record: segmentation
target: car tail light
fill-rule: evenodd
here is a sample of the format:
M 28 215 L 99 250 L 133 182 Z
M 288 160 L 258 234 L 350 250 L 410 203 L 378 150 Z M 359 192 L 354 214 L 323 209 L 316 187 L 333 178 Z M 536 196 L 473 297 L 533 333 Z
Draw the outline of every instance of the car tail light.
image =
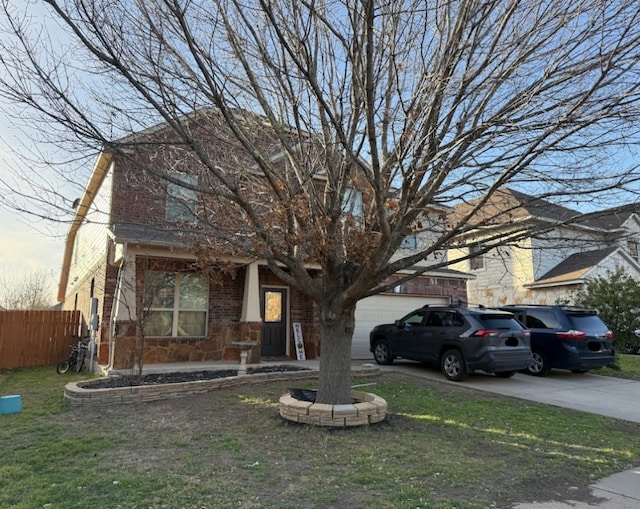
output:
M 474 335 L 472 336 L 485 337 L 491 337 L 498 336 L 500 335 L 500 331 L 496 330 L 491 330 L 482 329 L 475 331 L 475 333 L 471 335 Z
M 586 337 L 586 332 L 577 330 L 571 330 L 567 331 L 562 331 L 556 332 L 557 337 L 561 339 L 578 340 L 582 339 Z

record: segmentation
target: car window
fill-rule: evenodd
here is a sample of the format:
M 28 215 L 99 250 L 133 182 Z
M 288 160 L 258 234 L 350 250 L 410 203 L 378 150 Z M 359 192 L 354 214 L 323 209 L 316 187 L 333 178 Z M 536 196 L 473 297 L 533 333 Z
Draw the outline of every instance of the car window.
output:
M 608 327 L 602 321 L 598 315 L 568 314 L 569 318 L 572 324 L 573 329 L 584 331 L 588 333 L 603 333 L 607 331 Z
M 528 309 L 525 322 L 527 327 L 532 328 L 536 328 L 555 329 L 561 327 L 561 325 L 553 309 Z
M 426 322 L 426 326 L 439 326 L 437 327 L 443 326 L 444 322 L 443 318 L 445 314 L 444 312 L 438 311 L 434 311 L 430 312 Z
M 404 316 L 406 317 L 402 319 L 402 324 L 418 325 L 422 325 L 425 313 L 425 312 L 421 310 L 410 314 L 411 315 Z
M 432 310 L 429 314 L 426 323 L 427 326 L 447 327 L 459 327 L 463 325 L 464 321 L 462 317 L 456 312 L 451 310 Z
M 526 323 L 526 319 L 524 311 L 520 310 L 513 310 L 512 312 L 517 320 L 524 324 Z
M 496 330 L 521 330 L 524 328 L 519 321 L 514 317 L 510 315 L 499 315 L 483 314 L 480 318 L 482 322 L 487 329 Z
M 448 317 L 450 321 L 445 323 L 446 326 L 459 327 L 464 326 L 465 322 L 463 318 L 459 313 L 455 312 L 451 312 Z

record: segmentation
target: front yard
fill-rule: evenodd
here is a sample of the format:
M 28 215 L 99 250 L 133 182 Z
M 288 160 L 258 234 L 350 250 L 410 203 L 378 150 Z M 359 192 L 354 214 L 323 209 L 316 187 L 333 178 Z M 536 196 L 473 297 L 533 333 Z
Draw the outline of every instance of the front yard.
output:
M 390 414 L 386 422 L 368 427 L 334 430 L 288 423 L 277 416 L 277 400 L 290 384 L 277 382 L 246 386 L 166 401 L 96 408 L 68 407 L 61 399 L 63 385 L 77 376 L 59 376 L 53 367 L 0 372 L 0 395 L 21 394 L 24 408 L 23 413 L 0 416 L 0 508 L 186 508 L 294 509 L 315 508 L 460 508 L 510 507 L 511 503 L 554 498 L 559 493 L 574 499 L 587 498 L 590 481 L 640 464 L 640 425 L 471 391 L 458 387 L 390 373 L 371 378 L 372 391 L 388 400 Z
M 617 355 L 616 360 L 616 367 L 619 369 L 614 369 L 607 367 L 593 372 L 596 374 L 635 380 L 640 380 L 640 355 Z

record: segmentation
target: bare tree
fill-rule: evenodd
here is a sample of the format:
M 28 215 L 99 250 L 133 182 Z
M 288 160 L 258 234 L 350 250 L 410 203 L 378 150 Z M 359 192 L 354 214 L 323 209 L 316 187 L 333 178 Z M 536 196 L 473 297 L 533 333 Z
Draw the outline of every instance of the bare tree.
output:
M 4 0 L 4 29 L 15 36 L 2 42 L 0 61 L 5 70 L 0 93 L 20 110 L 38 113 L 59 139 L 95 148 L 163 122 L 166 132 L 165 148 L 199 166 L 211 185 L 197 187 L 222 203 L 231 203 L 243 221 L 218 234 L 217 242 L 267 261 L 273 273 L 317 302 L 320 312 L 322 354 L 318 401 L 328 403 L 350 402 L 350 347 L 357 301 L 389 288 L 387 277 L 405 269 L 409 279 L 420 274 L 417 263 L 451 245 L 473 226 L 469 221 L 486 202 L 482 198 L 443 229 L 424 212 L 442 206 L 452 206 L 512 186 L 549 200 L 610 198 L 617 192 L 635 192 L 639 175 L 636 166 L 607 166 L 610 151 L 635 142 L 640 84 L 640 13 L 634 0 L 576 0 L 572 2 L 527 2 L 515 0 L 365 0 L 357 2 L 342 0 L 122 0 L 44 0 L 73 43 L 73 62 L 67 46 L 60 53 L 51 35 L 41 31 L 8 0 Z M 204 110 L 222 117 L 228 139 L 243 149 L 234 172 L 212 155 L 192 121 Z M 397 253 L 407 233 L 429 234 L 432 241 L 401 257 Z M 527 232 L 514 224 L 506 238 L 496 232 L 485 244 L 487 250 Z M 256 143 L 257 118 L 273 143 Z M 268 197 L 269 213 L 253 199 L 259 192 Z M 322 268 L 319 278 L 309 268 L 309 261 Z
M 51 307 L 52 295 L 51 287 L 52 279 L 50 275 L 42 271 L 38 271 L 25 274 L 5 271 L 0 277 L 0 306 L 5 309 L 10 310 L 36 310 L 47 309 Z

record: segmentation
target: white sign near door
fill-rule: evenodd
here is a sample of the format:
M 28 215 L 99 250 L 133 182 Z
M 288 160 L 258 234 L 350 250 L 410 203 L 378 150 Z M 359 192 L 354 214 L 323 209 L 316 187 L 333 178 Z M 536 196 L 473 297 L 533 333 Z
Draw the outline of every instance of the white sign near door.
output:
M 297 322 L 293 322 L 294 341 L 295 349 L 296 347 L 297 360 L 306 360 L 306 356 L 301 325 L 301 323 Z

